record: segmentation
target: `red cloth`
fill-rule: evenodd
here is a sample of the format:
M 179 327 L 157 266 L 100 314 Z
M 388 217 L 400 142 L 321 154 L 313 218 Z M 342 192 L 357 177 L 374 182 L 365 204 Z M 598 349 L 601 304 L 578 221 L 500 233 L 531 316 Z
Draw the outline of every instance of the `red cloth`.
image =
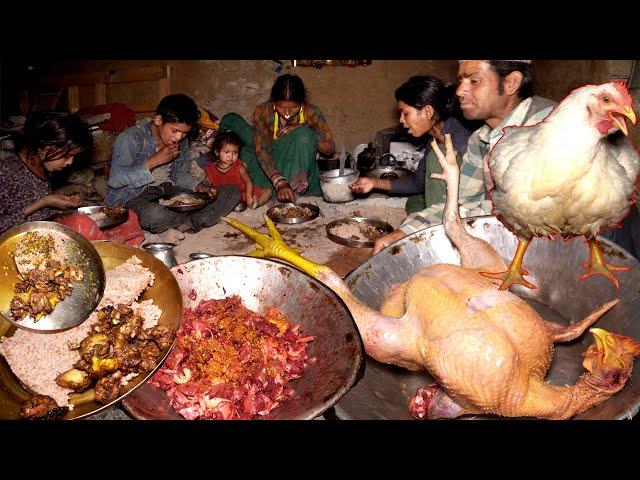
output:
M 127 127 L 135 125 L 135 111 L 131 109 L 124 104 L 120 103 L 112 103 L 110 104 L 105 104 L 92 107 L 88 107 L 78 110 L 77 113 L 80 116 L 88 116 L 106 113 L 110 113 L 110 119 L 98 125 L 101 130 L 108 131 L 120 132 L 124 131 Z
M 245 183 L 240 174 L 240 162 L 236 161 L 227 172 L 220 172 L 217 168 L 214 162 L 207 162 L 205 169 L 209 180 L 213 187 L 217 187 L 228 184 L 236 185 L 241 191 L 243 201 L 247 202 Z M 258 197 L 262 192 L 262 188 L 253 183 L 252 194 L 254 197 Z
M 122 224 L 102 230 L 98 226 L 93 220 L 86 215 L 80 214 L 69 215 L 60 220 L 59 223 L 68 226 L 89 240 L 116 240 L 123 241 L 128 245 L 140 245 L 144 240 L 144 233 L 141 228 L 137 214 L 132 210 L 128 208 L 128 219 Z

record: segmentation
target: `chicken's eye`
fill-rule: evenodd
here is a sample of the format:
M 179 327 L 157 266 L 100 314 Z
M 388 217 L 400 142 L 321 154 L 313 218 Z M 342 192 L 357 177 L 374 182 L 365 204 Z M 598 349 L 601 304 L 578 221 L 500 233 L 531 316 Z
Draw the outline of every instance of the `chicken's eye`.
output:
M 602 99 L 604 104 L 609 104 L 611 101 L 610 97 L 609 97 L 606 95 L 604 95 Z

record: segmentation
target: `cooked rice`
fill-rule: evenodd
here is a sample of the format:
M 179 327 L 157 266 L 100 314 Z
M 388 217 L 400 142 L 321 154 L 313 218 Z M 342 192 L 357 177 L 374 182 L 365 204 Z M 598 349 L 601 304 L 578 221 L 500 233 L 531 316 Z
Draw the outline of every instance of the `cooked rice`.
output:
M 5 357 L 12 371 L 27 388 L 42 395 L 49 395 L 61 406 L 67 406 L 72 410 L 74 405 L 68 402 L 68 395 L 72 390 L 63 388 L 56 384 L 55 380 L 58 375 L 70 369 L 80 358 L 78 351 L 69 349 L 69 345 L 78 345 L 89 333 L 97 318 L 94 310 L 86 321 L 77 327 L 63 332 L 52 334 L 35 333 L 22 329 L 17 329 L 11 337 L 0 338 L 0 354 Z M 141 261 L 134 255 L 121 265 L 106 272 L 105 292 L 97 310 L 107 305 L 127 304 L 137 299 L 148 286 L 153 285 L 154 275 L 151 271 L 140 265 Z M 144 320 L 144 328 L 156 326 L 162 311 L 149 300 L 138 303 L 133 303 L 132 307 Z

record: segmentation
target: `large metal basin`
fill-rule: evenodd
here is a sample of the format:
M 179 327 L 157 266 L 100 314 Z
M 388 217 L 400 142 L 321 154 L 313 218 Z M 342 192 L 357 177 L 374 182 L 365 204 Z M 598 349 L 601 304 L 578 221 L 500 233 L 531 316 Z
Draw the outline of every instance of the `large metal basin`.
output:
M 596 326 L 640 340 L 640 265 L 630 254 L 606 239 L 599 239 L 606 259 L 612 263 L 631 265 L 632 271 L 618 274 L 622 287 L 618 294 L 610 281 L 600 277 L 592 277 L 584 281 L 578 280 L 578 275 L 583 271 L 580 265 L 590 256 L 583 238 L 570 241 L 535 239 L 526 252 L 524 267 L 530 272 L 539 288 L 533 291 L 520 286 L 513 286 L 511 291 L 526 299 L 545 319 L 565 324 L 576 322 L 603 303 L 617 297 L 621 301 L 597 322 Z M 345 279 L 355 295 L 372 308 L 379 309 L 391 286 L 406 280 L 424 266 L 439 263 L 459 264 L 459 254 L 445 235 L 443 227 L 439 225 L 412 234 L 391 245 L 347 275 Z M 335 407 L 338 417 L 344 419 L 412 419 L 407 409 L 408 399 L 418 388 L 434 382 L 426 372 L 410 372 L 402 368 L 382 364 L 366 356 L 365 375 Z M 594 339 L 588 333 L 573 342 L 555 345 L 553 362 L 546 378 L 550 383 L 559 385 L 574 384 L 583 372 L 582 354 Z M 640 364 L 636 361 L 633 375 L 623 390 L 601 405 L 588 410 L 574 419 L 618 419 L 629 418 L 638 412 L 640 405 Z M 472 234 L 491 243 L 509 264 L 515 252 L 518 239 L 494 217 L 485 216 L 467 219 L 468 229 Z M 487 416 L 469 416 L 464 418 L 498 418 Z
M 276 261 L 239 256 L 219 256 L 194 261 L 179 265 L 171 269 L 179 284 L 185 308 L 194 307 L 202 300 L 223 298 L 234 295 L 240 296 L 247 308 L 263 314 L 269 306 L 277 306 L 290 321 L 300 324 L 303 333 L 317 337 L 308 346 L 309 356 L 317 359 L 293 385 L 297 395 L 264 417 L 270 419 L 312 419 L 321 415 L 336 402 L 352 387 L 362 366 L 364 352 L 361 339 L 354 321 L 348 309 L 339 297 L 323 284 L 293 267 Z M 180 415 L 171 408 L 163 391 L 147 383 L 128 396 L 121 405 L 136 419 L 183 419 Z

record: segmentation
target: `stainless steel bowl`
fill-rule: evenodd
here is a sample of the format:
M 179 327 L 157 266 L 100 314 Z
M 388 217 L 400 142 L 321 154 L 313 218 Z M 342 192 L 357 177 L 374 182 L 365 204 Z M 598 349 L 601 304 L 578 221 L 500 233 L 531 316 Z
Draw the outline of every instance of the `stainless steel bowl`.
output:
M 239 295 L 247 308 L 263 314 L 269 306 L 277 306 L 290 321 L 301 325 L 302 331 L 316 338 L 308 344 L 309 356 L 317 359 L 293 385 L 297 395 L 274 410 L 265 419 L 312 419 L 322 414 L 345 394 L 354 383 L 362 363 L 363 347 L 357 328 L 347 307 L 336 295 L 323 284 L 295 268 L 280 262 L 249 257 L 233 256 L 219 256 L 186 263 L 173 268 L 173 272 L 180 286 L 185 307 L 195 307 L 201 300 L 224 298 L 233 295 Z M 163 391 L 146 383 L 122 401 L 124 407 L 135 419 L 178 419 L 183 418 L 171 408 Z
M 359 171 L 353 169 L 345 168 L 341 177 L 339 168 L 320 173 L 320 183 L 323 199 L 329 203 L 342 203 L 352 201 L 354 197 L 348 185 L 356 182 L 359 176 Z
M 640 340 L 640 264 L 630 254 L 606 239 L 600 239 L 605 258 L 612 263 L 631 266 L 632 271 L 617 274 L 622 286 L 619 294 L 608 280 L 596 277 L 582 281 L 577 278 L 583 271 L 580 264 L 589 258 L 588 249 L 581 238 L 570 241 L 536 239 L 531 244 L 524 259 L 524 267 L 530 272 L 539 287 L 534 291 L 516 285 L 510 290 L 528 301 L 543 318 L 563 324 L 573 323 L 583 318 L 598 306 L 614 298 L 619 298 L 621 302 L 600 319 L 595 326 Z M 345 279 L 354 294 L 372 308 L 379 309 L 392 285 L 406 281 L 424 266 L 439 263 L 459 264 L 459 255 L 446 236 L 442 226 L 438 225 L 407 236 L 391 245 L 348 274 Z M 365 376 L 335 407 L 338 417 L 346 419 L 411 419 L 407 406 L 409 397 L 420 387 L 434 382 L 426 372 L 413 372 L 397 367 L 380 363 L 367 356 Z M 582 365 L 583 353 L 593 341 L 591 335 L 586 334 L 574 342 L 555 345 L 553 361 L 546 378 L 550 383 L 558 385 L 574 384 L 584 371 Z M 577 419 L 624 419 L 636 414 L 640 406 L 640 363 L 636 360 L 633 374 L 623 390 L 604 403 L 573 418 Z M 517 238 L 494 217 L 484 216 L 467 219 L 469 233 L 486 240 L 501 254 L 507 264 L 512 260 L 517 244 Z

